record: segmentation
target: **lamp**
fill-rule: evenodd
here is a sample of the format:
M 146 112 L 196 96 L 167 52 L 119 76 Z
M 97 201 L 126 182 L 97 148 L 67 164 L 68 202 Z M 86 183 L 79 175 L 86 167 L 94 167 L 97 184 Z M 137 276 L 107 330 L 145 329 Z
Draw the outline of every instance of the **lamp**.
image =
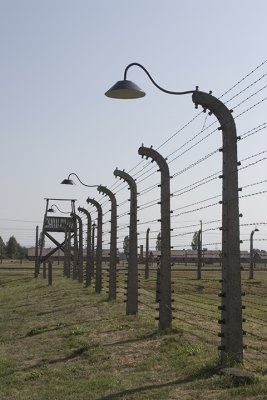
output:
M 154 80 L 144 66 L 138 63 L 130 63 L 126 68 L 124 74 L 124 80 L 119 81 L 108 90 L 105 94 L 107 97 L 121 99 L 134 99 L 141 98 L 145 96 L 145 92 L 141 88 L 131 81 L 126 79 L 128 69 L 133 66 L 137 66 L 141 68 L 147 75 L 154 85 L 160 90 L 168 94 L 179 95 L 194 93 L 194 90 L 187 91 L 183 92 L 176 92 L 167 90 L 159 86 Z
M 128 80 L 122 80 L 124 81 L 119 81 L 108 90 L 105 94 L 108 97 L 122 99 L 131 99 L 140 98 L 145 96 L 145 92 L 138 86 L 133 82 Z
M 79 181 L 83 186 L 90 187 L 98 187 L 98 185 L 88 185 L 82 182 L 76 173 L 70 173 L 68 176 L 68 178 L 63 180 L 61 183 L 62 184 L 71 185 L 75 185 L 74 181 L 70 179 L 70 176 L 74 175 Z

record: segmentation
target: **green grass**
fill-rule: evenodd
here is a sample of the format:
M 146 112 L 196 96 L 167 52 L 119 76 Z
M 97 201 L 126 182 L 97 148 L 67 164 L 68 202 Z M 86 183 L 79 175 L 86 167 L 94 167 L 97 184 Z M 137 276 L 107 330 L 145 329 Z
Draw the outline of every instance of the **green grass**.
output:
M 84 400 L 124 400 L 204 399 L 210 400 L 251 399 L 262 400 L 267 398 L 266 381 L 263 370 L 264 358 L 251 357 L 251 362 L 256 363 L 256 369 L 251 369 L 254 377 L 249 385 L 236 386 L 230 377 L 218 375 L 218 361 L 217 340 L 204 329 L 215 329 L 216 313 L 210 319 L 211 311 L 217 307 L 217 283 L 203 279 L 200 284 L 192 278 L 183 281 L 175 280 L 175 304 L 177 317 L 174 321 L 172 330 L 159 334 L 154 317 L 157 313 L 148 307 L 155 308 L 154 295 L 155 282 L 153 276 L 145 283 L 140 275 L 141 294 L 140 298 L 142 302 L 137 316 L 126 316 L 120 282 L 118 300 L 110 302 L 106 300 L 105 290 L 100 294 L 96 294 L 92 288 L 86 289 L 76 281 L 62 277 L 60 272 L 55 273 L 52 288 L 42 278 L 34 279 L 29 271 L 10 272 L 6 270 L 0 272 L 0 333 L 0 399 L 17 400 Z M 265 290 L 266 281 L 261 278 L 253 284 L 246 284 L 252 293 L 246 302 L 252 301 L 255 294 Z M 188 324 L 195 320 L 191 314 L 186 315 L 186 311 L 200 315 L 199 330 Z M 249 318 L 262 318 L 261 311 L 255 311 Z M 201 296 L 201 303 L 194 295 Z M 253 342 L 256 347 L 259 342 Z

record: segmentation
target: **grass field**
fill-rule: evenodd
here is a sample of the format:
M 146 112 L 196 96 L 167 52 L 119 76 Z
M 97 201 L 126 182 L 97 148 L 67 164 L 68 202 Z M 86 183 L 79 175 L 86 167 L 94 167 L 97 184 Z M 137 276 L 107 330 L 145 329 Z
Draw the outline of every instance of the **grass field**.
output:
M 256 272 L 254 282 L 248 280 L 245 272 L 243 278 L 243 287 L 247 293 L 243 301 L 246 305 L 244 329 L 248 332 L 244 341 L 248 346 L 244 354 L 244 368 L 252 373 L 251 382 L 245 385 L 236 386 L 230 377 L 220 375 L 218 365 L 218 308 L 219 274 L 215 271 L 204 271 L 202 281 L 197 281 L 195 272 L 173 271 L 175 317 L 172 330 L 163 334 L 158 333 L 155 306 L 155 273 L 151 273 L 150 280 L 144 281 L 142 267 L 140 271 L 140 300 L 138 316 L 125 316 L 125 306 L 123 302 L 124 270 L 119 274 L 118 297 L 116 301 L 108 302 L 104 287 L 101 294 L 96 294 L 93 288 L 86 289 L 75 280 L 63 278 L 61 269 L 55 268 L 52 287 L 43 278 L 33 279 L 33 270 L 17 270 L 18 265 L 12 264 L 8 270 L 0 270 L 0 306 L 1 310 L 0 343 L 0 399 L 17 400 L 49 399 L 62 400 L 79 399 L 99 400 L 136 399 L 140 400 L 175 399 L 191 400 L 196 399 L 214 400 L 231 399 L 251 399 L 262 400 L 267 398 L 266 371 L 266 302 L 267 272 Z

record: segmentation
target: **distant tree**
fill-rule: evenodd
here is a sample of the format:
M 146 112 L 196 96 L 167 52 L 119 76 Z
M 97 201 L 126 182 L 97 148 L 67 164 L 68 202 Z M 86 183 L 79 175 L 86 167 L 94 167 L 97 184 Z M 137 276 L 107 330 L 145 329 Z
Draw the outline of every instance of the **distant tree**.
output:
M 17 258 L 24 259 L 28 257 L 28 248 L 19 245 L 18 252 L 17 256 L 19 257 Z
M 261 250 L 256 248 L 252 249 L 255 251 L 253 252 L 260 253 L 265 253 L 265 250 Z
M 3 240 L 1 236 L 0 237 L 0 245 L 1 247 L 5 247 L 5 245 Z
M 7 257 L 13 259 L 19 256 L 20 250 L 20 246 L 14 236 L 11 236 L 6 244 L 6 251 Z
M 6 253 L 6 247 L 4 242 L 1 236 L 0 237 L 0 257 L 1 259 L 5 257 Z
M 126 257 L 127 261 L 128 260 L 129 252 L 129 236 L 125 236 L 123 243 L 123 247 L 124 253 Z
M 156 251 L 161 251 L 161 232 L 159 232 L 157 236 L 156 245 Z
M 192 250 L 197 250 L 198 248 L 198 231 L 197 231 L 195 232 L 194 232 L 191 244 Z

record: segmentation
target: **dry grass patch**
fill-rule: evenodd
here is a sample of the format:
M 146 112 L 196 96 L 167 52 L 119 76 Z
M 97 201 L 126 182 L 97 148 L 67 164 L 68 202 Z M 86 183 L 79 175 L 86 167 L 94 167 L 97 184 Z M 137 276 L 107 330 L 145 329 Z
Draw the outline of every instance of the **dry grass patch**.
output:
M 119 301 L 107 302 L 104 292 L 99 295 L 95 293 L 92 288 L 86 289 L 76 281 L 62 278 L 61 274 L 55 274 L 52 288 L 41 278 L 35 279 L 22 273 L 15 276 L 5 276 L 1 270 L 0 281 L 1 332 L 0 355 L 0 399 L 17 400 L 84 400 L 128 400 L 203 399 L 207 400 L 254 399 L 262 400 L 267 396 L 263 376 L 247 387 L 235 388 L 229 378 L 216 375 L 218 355 L 215 346 L 210 346 L 180 321 L 175 321 L 175 328 L 163 334 L 159 333 L 151 311 L 140 305 L 139 316 L 125 316 L 125 304 Z M 205 290 L 201 289 L 201 293 L 205 296 Z

